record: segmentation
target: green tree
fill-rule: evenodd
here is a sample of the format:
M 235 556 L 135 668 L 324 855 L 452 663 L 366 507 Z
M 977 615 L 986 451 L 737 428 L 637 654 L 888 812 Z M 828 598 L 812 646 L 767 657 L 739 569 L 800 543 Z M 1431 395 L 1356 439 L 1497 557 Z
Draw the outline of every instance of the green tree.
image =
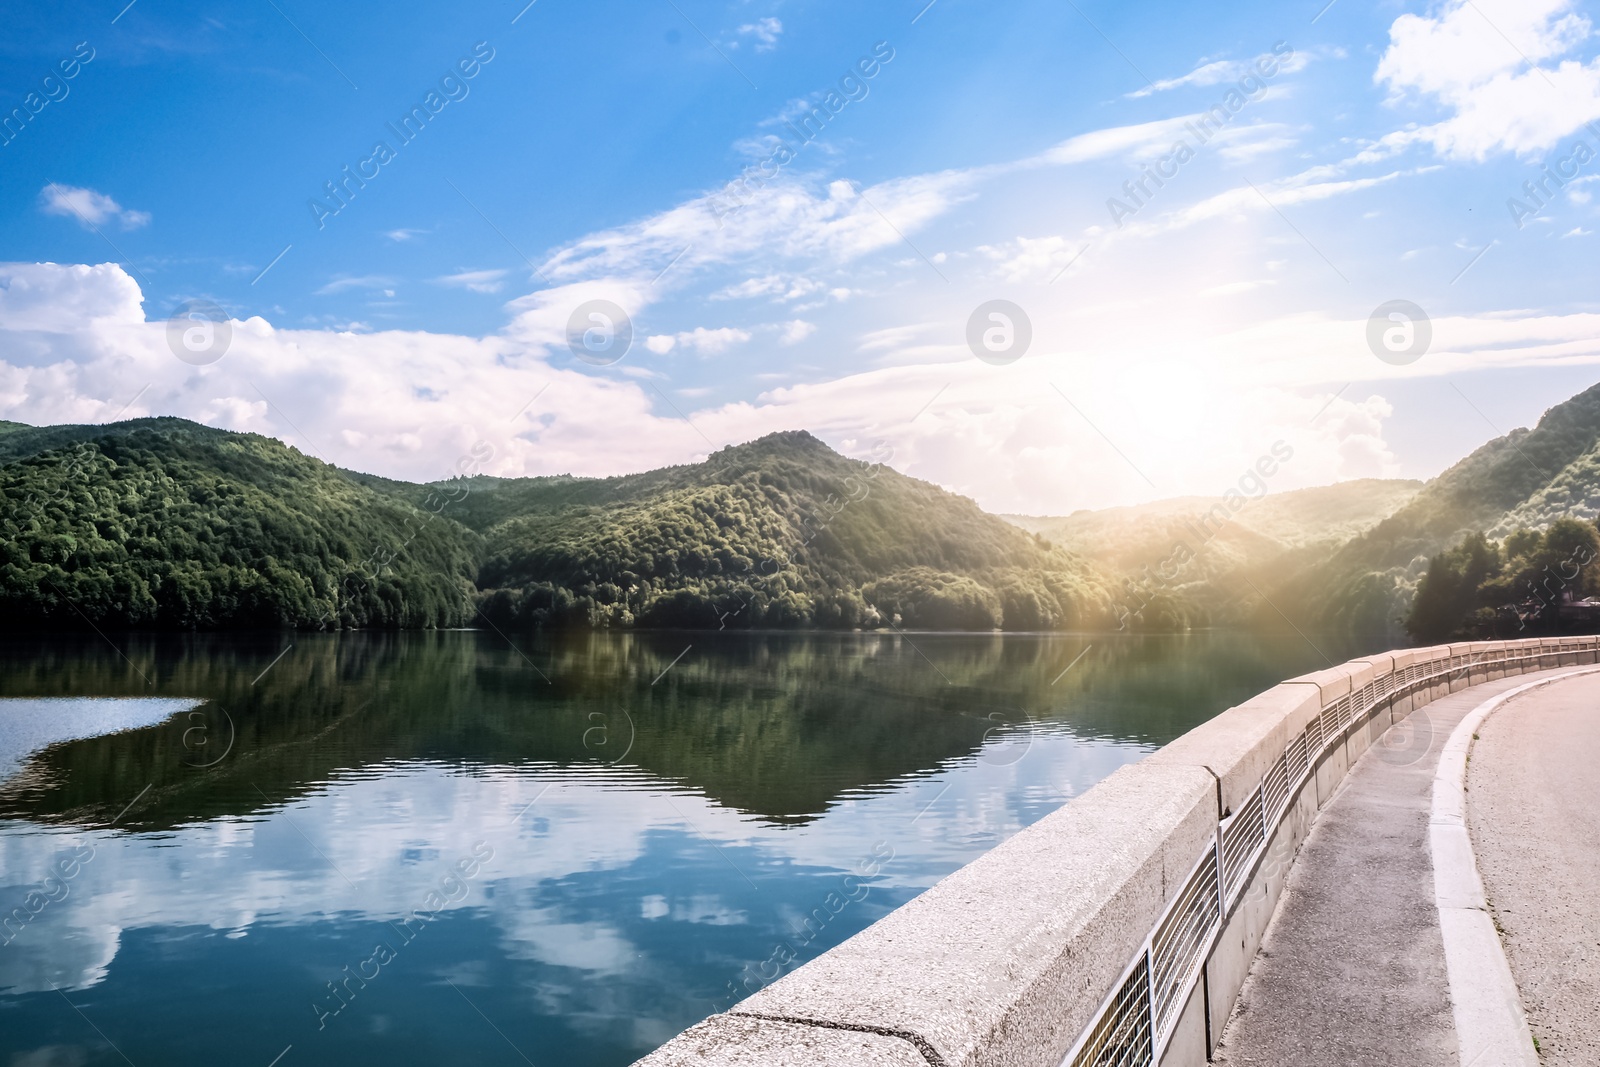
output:
M 1499 546 L 1490 541 L 1480 532 L 1469 533 L 1456 547 L 1432 557 L 1427 572 L 1419 583 L 1414 601 L 1405 625 L 1412 638 L 1424 642 L 1440 642 L 1461 634 L 1467 618 L 1479 606 L 1478 595 L 1480 586 L 1499 574 L 1501 563 Z

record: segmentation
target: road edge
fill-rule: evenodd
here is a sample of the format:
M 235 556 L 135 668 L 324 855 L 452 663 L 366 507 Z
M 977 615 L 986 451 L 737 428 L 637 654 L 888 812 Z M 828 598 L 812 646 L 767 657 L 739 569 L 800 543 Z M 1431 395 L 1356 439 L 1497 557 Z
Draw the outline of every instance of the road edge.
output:
M 1473 708 L 1459 723 L 1444 744 L 1434 778 L 1429 833 L 1436 902 L 1444 944 L 1449 989 L 1462 1067 L 1539 1067 L 1539 1059 L 1518 988 L 1489 908 L 1466 823 L 1466 776 L 1474 735 L 1491 714 L 1517 696 L 1572 677 L 1600 673 L 1600 667 L 1585 667 L 1539 679 L 1498 694 Z

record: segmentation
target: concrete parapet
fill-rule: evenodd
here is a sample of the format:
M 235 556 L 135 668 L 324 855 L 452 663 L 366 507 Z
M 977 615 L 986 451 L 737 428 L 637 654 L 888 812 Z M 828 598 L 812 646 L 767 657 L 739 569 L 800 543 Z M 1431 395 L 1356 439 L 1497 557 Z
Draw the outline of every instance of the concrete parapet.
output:
M 1391 673 L 1394 668 L 1396 657 L 1394 653 L 1384 653 L 1365 657 L 1350 662 L 1354 663 L 1368 664 L 1372 671 L 1371 677 L 1375 678 Z
M 1126 974 L 1157 959 L 1158 935 L 1198 905 L 1209 924 L 1187 956 L 1199 970 L 1169 971 L 1168 1028 L 1148 1050 L 1163 1067 L 1200 1067 L 1213 1051 L 1318 811 L 1337 789 L 1353 761 L 1417 708 L 1469 683 L 1600 659 L 1600 638 L 1535 639 L 1394 650 L 1291 679 L 1215 717 L 1098 785 L 863 931 L 720 1015 L 701 1023 L 640 1062 L 643 1067 L 1058 1067 L 1097 1021 Z M 1387 683 L 1393 695 L 1369 710 L 1376 682 Z M 1197 888 L 1208 869 L 1227 873 L 1210 879 L 1210 904 Z M 1547 654 L 1543 660 L 1509 661 L 1531 650 Z M 1150 1034 L 1150 1017 L 1126 1032 Z
M 1350 692 L 1352 672 L 1348 663 L 1288 679 L 1285 684 L 1292 683 L 1308 683 L 1319 687 L 1324 705 Z
M 1484 680 L 1497 680 L 1505 676 L 1506 670 L 1502 657 L 1506 642 L 1501 641 L 1478 642 L 1479 654 L 1484 660 Z
M 736 1005 L 736 1013 L 911 1035 L 926 1043 L 947 1066 L 1057 1064 L 1094 1017 L 1102 1001 L 1212 839 L 1216 826 L 1216 780 L 1202 768 L 1157 765 L 1145 762 L 1122 768 L 1088 792 L 954 874 L 866 930 Z
M 1218 779 L 1219 801 L 1218 819 L 1223 818 L 1238 810 L 1258 787 L 1273 762 L 1281 756 L 1288 742 L 1322 711 L 1321 687 L 1314 683 L 1288 682 L 1270 689 L 1186 733 L 1145 759 L 1146 763 L 1161 766 L 1192 766 L 1206 769 Z

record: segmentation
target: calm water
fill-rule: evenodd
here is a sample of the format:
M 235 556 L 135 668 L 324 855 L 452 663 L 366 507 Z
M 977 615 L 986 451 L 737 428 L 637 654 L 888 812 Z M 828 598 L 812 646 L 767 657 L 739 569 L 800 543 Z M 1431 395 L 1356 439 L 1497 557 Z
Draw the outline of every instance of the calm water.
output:
M 451 1064 L 626 1065 L 682 1029 L 844 939 L 1123 765 L 1279 679 L 1326 664 L 1304 638 L 1211 634 L 1168 637 L 910 635 L 632 634 L 521 642 L 473 631 L 437 634 L 155 637 L 71 638 L 0 642 L 0 920 L 0 1063 L 16 1065 L 163 1064 Z M 1336 661 L 1357 650 L 1318 641 Z

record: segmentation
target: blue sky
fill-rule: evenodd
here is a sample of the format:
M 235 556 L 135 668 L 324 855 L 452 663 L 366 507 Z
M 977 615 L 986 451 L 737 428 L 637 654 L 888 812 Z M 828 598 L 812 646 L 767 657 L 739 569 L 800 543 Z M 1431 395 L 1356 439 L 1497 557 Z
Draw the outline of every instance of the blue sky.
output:
M 893 465 L 1004 510 L 1055 512 L 1187 493 L 1220 494 L 1279 440 L 1294 448 L 1273 490 L 1366 476 L 1430 476 L 1468 450 L 1593 382 L 1599 321 L 1592 284 L 1600 88 L 1592 10 L 1559 0 L 1311 4 L 891 3 L 641 0 L 632 4 L 316 5 L 270 0 L 229 8 L 142 1 L 20 9 L 0 48 L 0 117 L 18 108 L 0 151 L 0 414 L 36 424 L 169 413 L 275 436 L 340 465 L 410 478 L 445 477 L 472 449 L 495 474 L 614 473 L 688 460 L 775 429 L 806 428 L 854 455 L 892 448 Z M 569 351 L 565 327 L 575 308 L 599 298 L 629 314 L 635 342 L 621 361 L 591 366 Z M 1033 336 L 1022 356 L 998 366 L 975 358 L 965 338 L 974 309 L 997 298 L 1023 309 Z M 231 319 L 227 351 L 203 366 L 174 358 L 166 319 L 187 300 L 212 301 Z M 1368 317 L 1394 299 L 1418 305 L 1432 322 L 1429 348 L 1403 366 L 1379 360 L 1368 343 Z M 735 195 L 726 187 L 788 138 L 795 155 Z M 408 143 L 390 128 L 432 91 L 435 112 Z M 341 205 L 323 191 L 348 166 L 370 175 Z M 803 146 L 786 123 L 820 106 L 829 117 Z M 1215 130 L 1202 140 L 1193 123 L 1211 108 Z M 1521 186 L 1544 180 L 1538 203 Z

